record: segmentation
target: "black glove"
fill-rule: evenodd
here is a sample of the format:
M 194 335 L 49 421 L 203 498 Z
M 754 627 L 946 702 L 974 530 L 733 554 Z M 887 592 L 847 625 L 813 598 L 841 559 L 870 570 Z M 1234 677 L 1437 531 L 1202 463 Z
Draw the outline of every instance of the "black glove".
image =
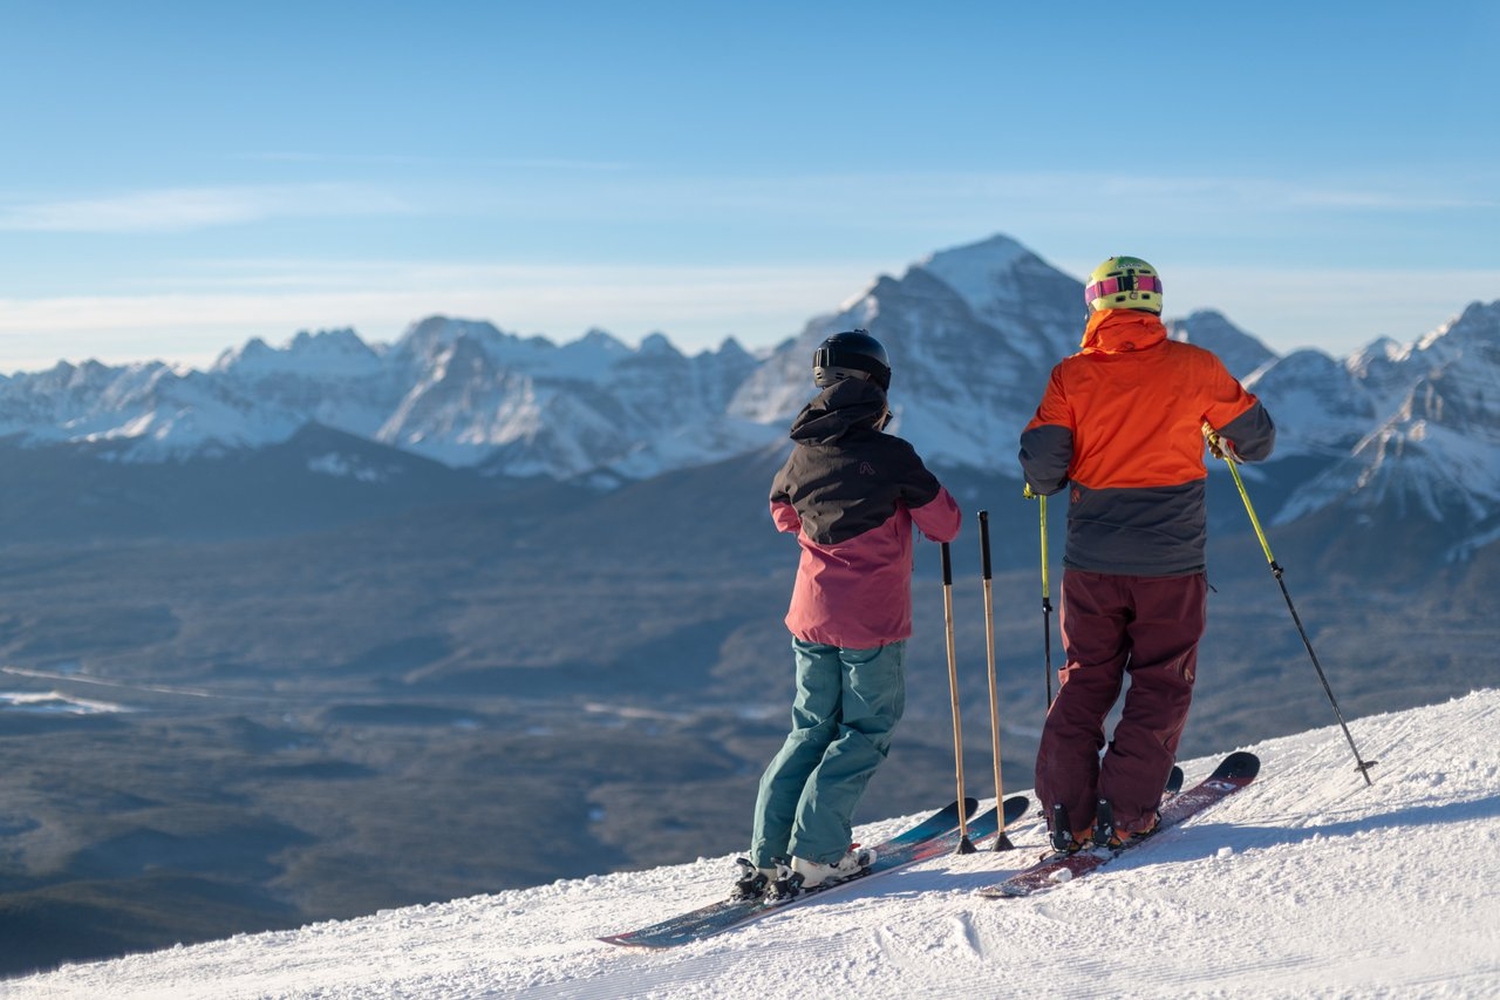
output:
M 1028 499 L 1038 499 L 1055 494 L 1067 486 L 1070 480 L 1065 476 L 1056 489 L 1049 493 L 1043 493 L 1033 487 L 1029 481 L 1025 483 L 1023 491 L 1023 498 Z

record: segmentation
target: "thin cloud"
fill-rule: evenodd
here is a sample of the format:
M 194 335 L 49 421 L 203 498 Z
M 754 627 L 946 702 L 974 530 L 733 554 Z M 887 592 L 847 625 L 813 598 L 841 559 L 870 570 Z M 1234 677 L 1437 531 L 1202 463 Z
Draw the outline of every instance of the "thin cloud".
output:
M 404 202 L 385 192 L 366 187 L 337 184 L 312 184 L 306 185 L 182 188 L 132 192 L 112 197 L 53 201 L 9 206 L 0 210 L 0 230 L 22 232 L 115 233 L 184 231 L 226 226 L 253 224 L 275 218 L 406 213 L 411 210 Z
M 456 168 L 565 170 L 587 172 L 616 172 L 634 169 L 631 164 L 619 161 L 583 160 L 572 158 L 528 157 L 497 157 L 461 158 L 404 154 L 307 152 L 303 151 L 262 151 L 242 154 L 233 159 L 256 162 L 418 166 Z
M 804 230 L 850 225 L 913 232 L 975 232 L 975 219 L 1003 220 L 1003 229 L 1033 240 L 1048 232 L 1097 233 L 1104 220 L 1127 221 L 1132 230 L 1196 233 L 1211 225 L 1217 231 L 1279 233 L 1289 220 L 1328 219 L 1402 222 L 1425 213 L 1492 212 L 1499 206 L 1493 181 L 1487 177 L 1376 175 L 1322 176 L 1292 179 L 1151 174 L 1129 175 L 1068 172 L 751 173 L 713 176 L 645 170 L 542 174 L 522 183 L 469 181 L 427 193 L 428 203 L 489 218 L 533 223 L 570 223 L 698 226 L 715 219 L 721 225 L 792 225 Z
M 862 266 L 758 268 L 543 267 L 506 265 L 342 265 L 316 270 L 327 280 L 311 282 L 303 265 L 285 262 L 252 277 L 183 293 L 0 299 L 0 371 L 37 366 L 36 358 L 96 358 L 113 363 L 151 359 L 197 363 L 254 336 L 276 343 L 303 329 L 354 327 L 367 341 L 392 341 L 410 324 L 435 313 L 489 321 L 503 329 L 563 341 L 600 327 L 628 341 L 661 331 L 686 352 L 713 347 L 732 335 L 748 348 L 764 347 L 800 332 L 805 322 L 868 284 L 869 270 Z
M 1247 211 L 1302 211 L 1309 209 L 1406 212 L 1439 209 L 1492 209 L 1500 205 L 1493 194 L 1493 180 L 1479 179 L 1468 183 L 1451 178 L 1391 176 L 1335 177 L 1305 180 L 1155 175 L 1106 175 L 1050 172 L 1046 173 L 924 174 L 885 178 L 842 178 L 836 183 L 847 190 L 851 185 L 880 186 L 896 203 L 954 202 L 971 206 L 978 204 L 1044 206 L 1050 211 L 1076 204 L 1079 212 L 1097 219 L 1099 206 L 1147 205 L 1156 213 L 1170 207 L 1179 212 L 1226 214 Z

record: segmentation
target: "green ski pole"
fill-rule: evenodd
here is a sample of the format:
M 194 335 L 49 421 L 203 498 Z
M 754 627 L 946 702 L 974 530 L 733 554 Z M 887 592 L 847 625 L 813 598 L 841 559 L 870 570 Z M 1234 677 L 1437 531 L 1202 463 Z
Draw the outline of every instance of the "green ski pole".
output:
M 1366 762 L 1362 759 L 1291 597 L 1283 577 L 1284 571 L 1275 559 L 1265 533 L 1254 509 L 1238 468 L 1238 462 L 1231 447 L 1226 447 L 1217 432 L 1205 425 L 1205 434 L 1215 455 L 1221 457 L 1227 464 L 1273 575 L 1279 585 L 1297 630 L 1310 657 L 1340 726 L 1357 762 L 1357 767 L 1369 786 L 1373 783 L 1368 771 L 1379 761 Z

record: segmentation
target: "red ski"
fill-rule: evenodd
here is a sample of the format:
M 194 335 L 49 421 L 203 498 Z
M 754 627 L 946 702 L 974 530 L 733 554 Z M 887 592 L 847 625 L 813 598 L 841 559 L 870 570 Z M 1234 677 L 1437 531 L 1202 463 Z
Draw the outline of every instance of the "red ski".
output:
M 1087 874 L 1105 865 L 1124 852 L 1151 841 L 1162 831 L 1175 826 L 1249 785 L 1258 774 L 1260 763 L 1256 755 L 1246 752 L 1236 752 L 1225 758 L 1211 775 L 1195 786 L 1166 799 L 1161 809 L 1161 821 L 1155 833 L 1143 839 L 1129 841 L 1117 848 L 1099 847 L 1084 849 L 1072 854 L 1053 854 L 997 883 L 977 890 L 978 894 L 987 898 L 1001 898 L 1033 895 Z

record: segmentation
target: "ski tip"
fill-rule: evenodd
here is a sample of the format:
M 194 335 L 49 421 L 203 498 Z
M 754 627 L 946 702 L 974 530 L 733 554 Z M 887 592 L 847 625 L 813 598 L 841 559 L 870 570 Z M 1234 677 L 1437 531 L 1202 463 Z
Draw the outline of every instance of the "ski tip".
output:
M 977 896 L 988 899 L 1003 899 L 1022 898 L 1032 893 L 1027 890 L 1004 883 L 1000 883 L 975 890 Z
M 942 822 L 949 822 L 957 826 L 962 803 L 962 814 L 967 819 L 974 816 L 978 806 L 978 800 L 967 796 L 962 802 L 955 800 L 942 809 L 932 814 L 928 819 L 927 823 Z
M 1247 780 L 1255 778 L 1258 774 L 1260 767 L 1260 760 L 1255 754 L 1244 751 L 1239 751 L 1229 755 L 1221 762 L 1212 775 L 1214 779 L 1235 780 Z
M 597 937 L 599 942 L 622 947 L 649 950 L 658 950 L 668 948 L 678 944 L 684 943 L 685 939 L 674 941 L 666 941 L 639 938 L 635 932 L 627 932 L 619 934 Z

